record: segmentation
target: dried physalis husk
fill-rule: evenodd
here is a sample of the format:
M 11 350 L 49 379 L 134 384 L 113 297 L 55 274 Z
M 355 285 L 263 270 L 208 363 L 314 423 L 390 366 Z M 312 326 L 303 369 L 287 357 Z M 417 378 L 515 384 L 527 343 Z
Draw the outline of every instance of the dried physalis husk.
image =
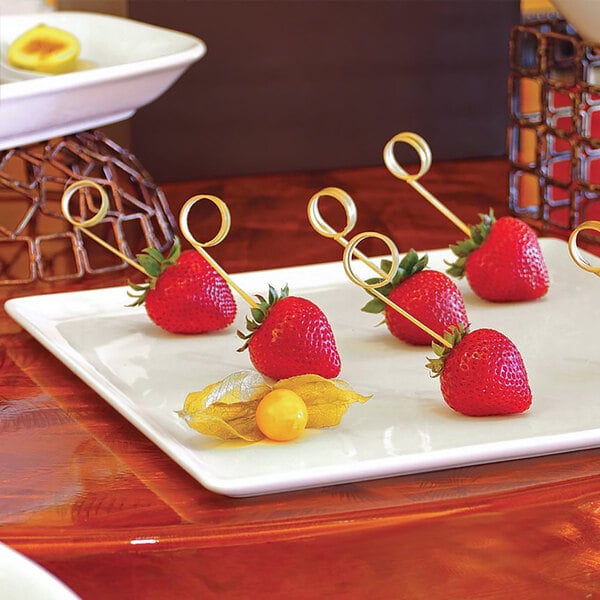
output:
M 220 381 L 209 385 L 199 392 L 191 392 L 186 398 L 183 409 L 178 411 L 178 415 L 183 418 L 191 428 L 205 435 L 217 437 L 224 439 L 243 439 L 247 441 L 258 441 L 264 437 L 258 428 L 255 417 L 256 409 L 261 399 L 271 389 L 259 373 L 247 370 L 234 373 Z
M 330 380 L 314 374 L 308 374 L 277 381 L 273 386 L 273 389 L 289 389 L 299 395 L 306 403 L 308 415 L 307 428 L 323 428 L 339 425 L 343 416 L 351 404 L 355 402 L 365 403 L 370 397 L 358 394 L 345 381 L 337 379 Z
M 317 375 L 303 375 L 281 380 L 270 386 L 258 372 L 248 370 L 234 373 L 220 381 L 209 385 L 202 390 L 188 394 L 183 407 L 178 413 L 191 428 L 204 435 L 216 437 L 226 440 L 241 439 L 251 442 L 258 441 L 265 438 L 256 423 L 256 410 L 263 397 L 273 389 L 285 389 L 292 390 L 302 398 L 306 405 L 308 414 L 307 428 L 324 428 L 338 425 L 350 405 L 356 402 L 364 403 L 371 397 L 357 394 L 344 380 L 329 380 Z

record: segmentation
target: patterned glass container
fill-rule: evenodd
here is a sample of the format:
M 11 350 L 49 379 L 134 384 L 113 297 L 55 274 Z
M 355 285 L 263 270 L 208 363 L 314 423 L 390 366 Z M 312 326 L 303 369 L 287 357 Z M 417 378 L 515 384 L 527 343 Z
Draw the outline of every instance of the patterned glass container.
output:
M 509 109 L 508 150 L 510 165 L 509 206 L 511 213 L 526 220 L 540 231 L 564 236 L 584 221 L 600 218 L 600 47 L 580 39 L 564 20 L 530 22 L 513 28 L 510 40 Z

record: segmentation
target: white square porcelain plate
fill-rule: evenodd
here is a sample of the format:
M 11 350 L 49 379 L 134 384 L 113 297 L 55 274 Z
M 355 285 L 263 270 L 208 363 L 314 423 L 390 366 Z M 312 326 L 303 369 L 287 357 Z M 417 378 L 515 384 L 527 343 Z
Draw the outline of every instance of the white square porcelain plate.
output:
M 57 12 L 34 14 L 10 15 L 2 16 L 0 31 L 0 150 L 42 141 L 55 137 L 79 132 L 127 119 L 139 108 L 153 101 L 168 89 L 189 67 L 206 53 L 205 43 L 194 36 L 124 18 L 88 12 Z M 80 70 L 58 75 L 45 75 L 12 68 L 6 59 L 9 46 L 18 36 L 39 23 L 61 28 L 75 35 L 80 42 Z
M 341 376 L 359 392 L 374 395 L 367 403 L 352 405 L 337 428 L 306 431 L 304 436 L 290 443 L 263 442 L 252 444 L 224 442 L 195 433 L 176 414 L 188 393 L 250 366 L 248 354 L 235 352 L 241 343 L 234 331 L 242 327 L 248 310 L 240 299 L 237 323 L 223 332 L 194 336 L 175 336 L 162 331 L 149 321 L 143 308 L 128 308 L 125 287 L 11 299 L 6 304 L 7 312 L 135 426 L 207 488 L 230 496 L 248 496 L 574 450 L 600 445 L 600 280 L 572 264 L 564 242 L 547 238 L 540 241 L 552 276 L 548 296 L 530 303 L 491 304 L 478 299 L 464 282 L 460 282 L 473 328 L 492 327 L 504 332 L 515 342 L 524 357 L 534 397 L 532 408 L 520 416 L 469 418 L 451 411 L 442 400 L 438 380 L 430 377 L 424 365 L 432 349 L 408 346 L 393 338 L 384 326 L 376 327 L 381 318 L 359 311 L 369 297 L 347 280 L 340 262 L 239 274 L 234 279 L 248 294 L 265 293 L 268 282 L 277 287 L 289 284 L 292 295 L 302 295 L 316 302 L 327 314 L 334 330 L 343 363 Z M 430 266 L 443 270 L 443 260 L 451 258 L 449 250 L 430 251 Z

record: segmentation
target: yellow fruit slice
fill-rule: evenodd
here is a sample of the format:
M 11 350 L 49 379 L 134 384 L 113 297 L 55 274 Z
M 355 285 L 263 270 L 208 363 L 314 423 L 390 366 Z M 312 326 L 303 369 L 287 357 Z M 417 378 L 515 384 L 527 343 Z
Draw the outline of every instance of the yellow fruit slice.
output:
M 43 24 L 39 24 L 21 35 L 10 45 L 8 52 L 8 61 L 12 66 L 23 69 L 52 74 L 66 73 L 75 69 L 80 51 L 80 45 L 78 39 L 69 32 Z

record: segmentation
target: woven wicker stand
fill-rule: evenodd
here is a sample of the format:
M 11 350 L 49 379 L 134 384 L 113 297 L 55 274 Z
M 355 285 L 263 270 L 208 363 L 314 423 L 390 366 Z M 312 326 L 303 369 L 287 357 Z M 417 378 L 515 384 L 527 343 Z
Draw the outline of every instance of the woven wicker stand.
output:
M 108 214 L 92 231 L 132 258 L 145 247 L 154 247 L 163 250 L 173 242 L 176 225 L 163 193 L 133 155 L 97 131 L 71 135 L 24 147 L 0 151 L 0 285 L 29 283 L 38 280 L 49 281 L 77 278 L 126 268 L 127 264 L 72 227 L 62 216 L 60 202 L 66 185 L 82 179 L 91 179 L 106 188 L 110 202 Z M 95 213 L 98 202 L 91 189 L 78 191 L 71 204 L 72 213 L 85 220 Z

